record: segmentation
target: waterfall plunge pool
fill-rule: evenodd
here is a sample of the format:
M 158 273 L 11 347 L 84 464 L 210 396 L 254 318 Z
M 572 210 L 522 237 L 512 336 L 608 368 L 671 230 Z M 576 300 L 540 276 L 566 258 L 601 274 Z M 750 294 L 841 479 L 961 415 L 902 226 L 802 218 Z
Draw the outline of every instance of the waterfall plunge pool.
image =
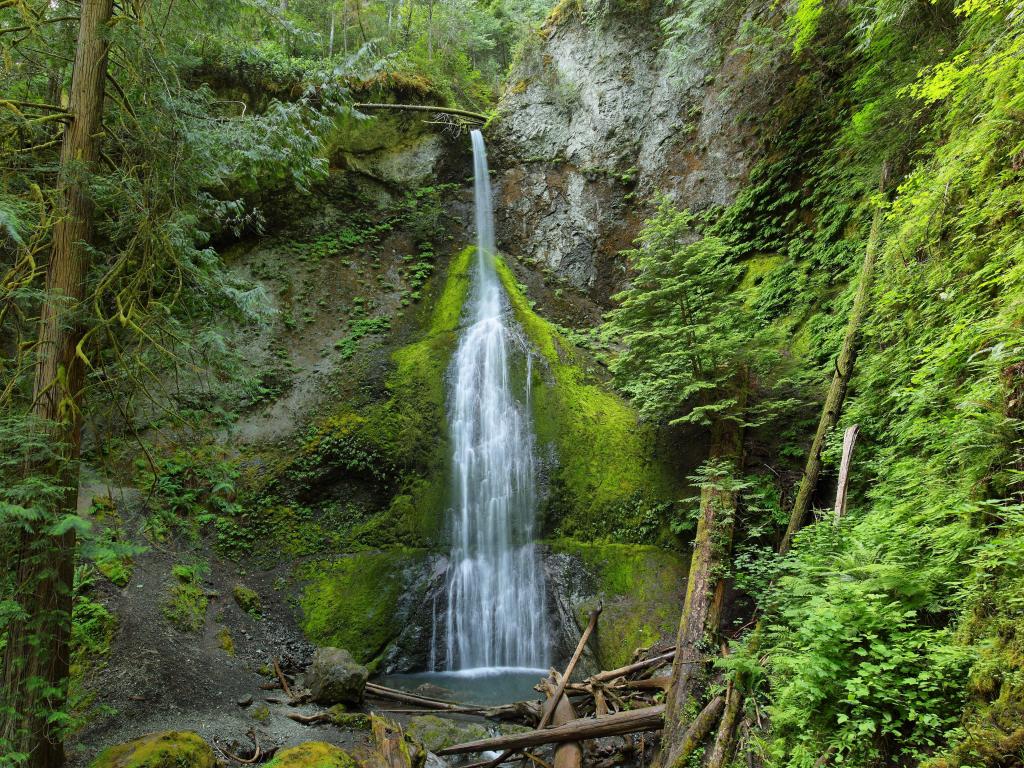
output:
M 447 700 L 461 704 L 480 706 L 493 706 L 524 700 L 537 700 L 544 697 L 532 688 L 549 673 L 546 669 L 523 667 L 481 667 L 454 671 L 419 672 L 386 675 L 374 681 L 381 685 L 432 698 Z

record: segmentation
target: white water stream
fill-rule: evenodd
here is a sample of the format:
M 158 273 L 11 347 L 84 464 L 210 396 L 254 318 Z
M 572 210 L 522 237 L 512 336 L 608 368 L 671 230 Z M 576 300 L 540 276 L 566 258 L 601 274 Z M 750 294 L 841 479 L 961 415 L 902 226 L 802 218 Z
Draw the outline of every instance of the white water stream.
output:
M 465 327 L 453 363 L 448 411 L 453 453 L 452 511 L 450 518 L 452 547 L 444 638 L 444 663 L 447 670 L 494 668 L 543 668 L 548 661 L 544 625 L 544 585 L 534 544 L 536 508 L 534 438 L 529 413 L 529 354 L 523 355 L 526 376 L 521 401 L 516 398 L 509 368 L 517 342 L 525 350 L 516 326 L 506 319 L 510 309 L 495 267 L 495 244 L 490 182 L 483 136 L 473 130 L 477 248 L 476 272 Z M 440 649 L 435 647 L 432 655 L 438 659 Z

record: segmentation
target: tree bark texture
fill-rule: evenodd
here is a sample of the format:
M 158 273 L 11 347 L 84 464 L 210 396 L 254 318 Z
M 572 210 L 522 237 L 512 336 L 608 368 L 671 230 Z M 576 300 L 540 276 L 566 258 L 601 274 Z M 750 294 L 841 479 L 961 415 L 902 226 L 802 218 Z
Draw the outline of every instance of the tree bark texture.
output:
M 63 504 L 56 514 L 76 512 L 79 480 L 75 468 L 80 449 L 83 362 L 75 353 L 83 332 L 79 312 L 85 293 L 89 246 L 93 240 L 93 203 L 89 200 L 84 177 L 98 162 L 108 47 L 104 34 L 112 14 L 112 0 L 82 0 L 80 23 L 68 107 L 72 119 L 65 130 L 60 159 L 59 215 L 53 230 L 36 350 L 33 413 L 48 433 L 61 461 L 27 467 L 29 472 L 47 474 L 63 491 Z M 22 533 L 15 583 L 29 618 L 11 623 L 4 660 L 4 698 L 13 711 L 5 713 L 0 735 L 14 751 L 27 753 L 29 768 L 54 768 L 65 763 L 59 726 L 47 721 L 47 716 L 65 705 L 68 668 L 75 542 L 74 528 L 57 537 L 47 531 L 53 519 L 41 521 Z
M 687 712 L 706 683 L 708 648 L 717 633 L 720 611 L 716 607 L 715 595 L 719 592 L 720 572 L 731 543 L 736 500 L 735 492 L 707 487 L 701 489 L 700 509 L 689 573 L 686 595 L 678 632 L 672 674 L 672 683 L 666 698 L 665 730 L 660 763 L 666 766 L 676 766 L 684 749 L 688 722 Z M 738 467 L 742 452 L 742 429 L 736 422 L 723 420 L 713 425 L 710 458 L 736 462 Z

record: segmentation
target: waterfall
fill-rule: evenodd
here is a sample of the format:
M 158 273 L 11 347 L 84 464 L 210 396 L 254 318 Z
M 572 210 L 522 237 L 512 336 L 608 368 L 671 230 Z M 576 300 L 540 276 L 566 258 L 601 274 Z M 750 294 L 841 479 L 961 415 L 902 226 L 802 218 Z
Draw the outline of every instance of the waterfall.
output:
M 529 369 L 521 403 L 515 398 L 510 372 L 510 357 L 517 343 L 526 350 L 516 325 L 506 319 L 510 309 L 494 265 L 496 256 L 490 183 L 482 133 L 472 131 L 477 241 L 476 273 L 467 314 L 468 326 L 464 329 L 452 365 L 448 412 L 452 447 L 452 506 L 450 518 L 452 549 L 448 580 L 445 662 L 448 670 L 500 667 L 543 667 L 547 660 L 544 620 L 544 583 L 533 543 L 536 511 L 534 438 L 529 412 Z

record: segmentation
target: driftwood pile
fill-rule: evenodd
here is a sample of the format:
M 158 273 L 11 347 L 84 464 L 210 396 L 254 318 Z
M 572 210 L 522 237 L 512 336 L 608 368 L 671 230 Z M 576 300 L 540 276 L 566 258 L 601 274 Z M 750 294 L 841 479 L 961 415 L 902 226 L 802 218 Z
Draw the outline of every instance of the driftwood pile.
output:
M 478 740 L 443 748 L 436 753 L 441 756 L 499 751 L 498 757 L 471 764 L 464 768 L 494 768 L 521 755 L 536 765 L 547 765 L 528 750 L 545 745 L 556 745 L 552 768 L 580 768 L 583 763 L 583 742 L 604 737 L 656 731 L 662 729 L 665 706 L 655 700 L 657 694 L 668 688 L 669 677 L 655 675 L 673 662 L 674 650 L 656 647 L 637 650 L 632 663 L 621 668 L 599 672 L 577 683 L 569 682 L 601 613 L 599 608 L 593 612 L 570 661 L 562 673 L 554 670 L 536 688 L 547 695 L 545 701 L 526 701 L 492 707 L 476 707 L 430 698 L 369 683 L 366 689 L 367 697 L 401 703 L 409 708 L 380 710 L 384 712 L 409 714 L 435 712 L 478 716 L 494 720 L 520 723 L 534 727 L 533 731 Z M 717 711 L 702 716 L 716 721 L 724 702 L 718 696 Z M 606 765 L 613 765 L 619 762 L 621 755 L 607 755 Z M 632 742 L 623 743 L 619 753 L 632 750 Z

